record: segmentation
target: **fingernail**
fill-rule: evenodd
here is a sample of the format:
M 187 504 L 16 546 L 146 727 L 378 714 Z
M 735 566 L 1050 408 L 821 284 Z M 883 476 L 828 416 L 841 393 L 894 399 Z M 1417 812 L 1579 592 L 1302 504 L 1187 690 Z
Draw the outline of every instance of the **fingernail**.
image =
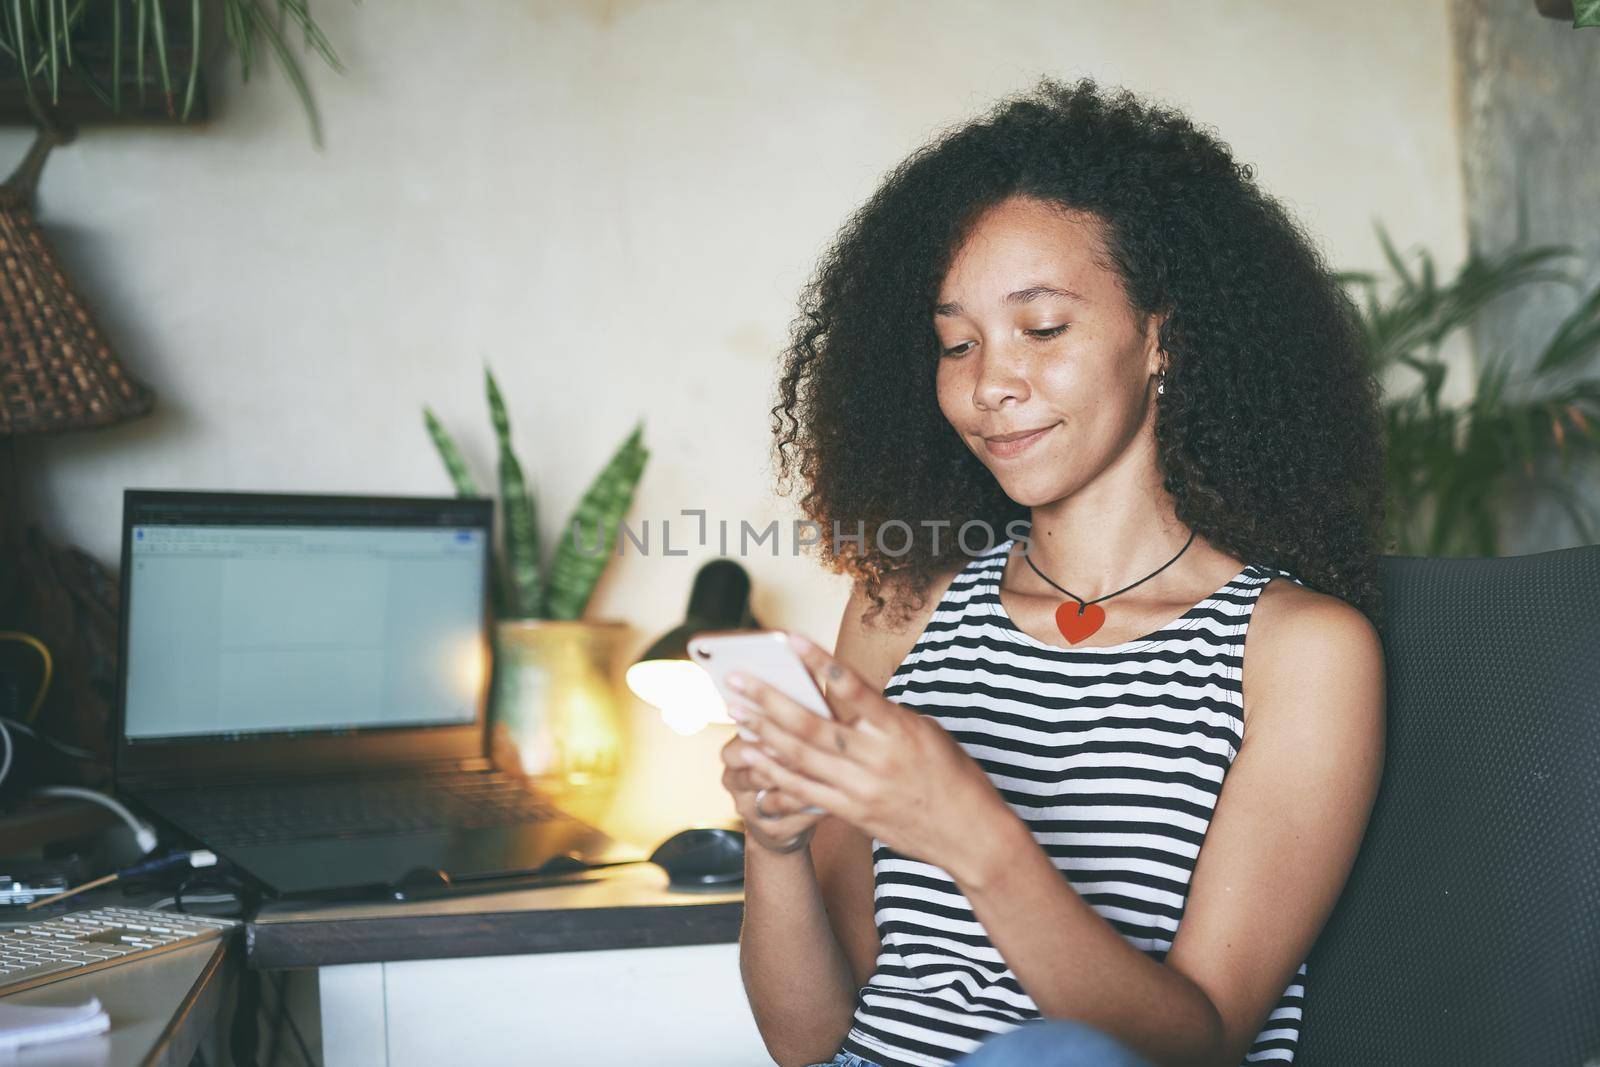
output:
M 803 636 L 797 633 L 790 633 L 790 640 L 802 651 L 809 651 L 816 648 L 815 644 Z
M 738 692 L 747 692 L 749 687 L 746 678 L 741 674 L 737 672 L 730 672 L 726 677 L 726 681 L 731 688 Z

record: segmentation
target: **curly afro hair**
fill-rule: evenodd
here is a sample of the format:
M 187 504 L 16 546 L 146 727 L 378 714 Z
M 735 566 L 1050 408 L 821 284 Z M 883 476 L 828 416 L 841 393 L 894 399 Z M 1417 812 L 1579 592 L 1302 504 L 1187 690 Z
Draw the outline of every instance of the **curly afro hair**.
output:
M 948 567 L 952 533 L 973 519 L 1003 531 L 1030 511 L 1009 498 L 940 413 L 933 385 L 940 348 L 931 310 L 952 257 L 982 212 L 1014 195 L 1031 197 L 1094 215 L 1134 312 L 1168 314 L 1158 337 L 1168 360 L 1155 423 L 1159 464 L 1179 520 L 1234 557 L 1289 571 L 1307 586 L 1350 602 L 1376 623 L 1381 614 L 1378 562 L 1384 527 L 1383 416 L 1358 311 L 1310 239 L 1220 140 L 1172 108 L 1143 101 L 1127 90 L 1103 91 L 1088 77 L 1069 85 L 1044 77 L 1033 89 L 1002 101 L 978 120 L 945 132 L 901 163 L 838 233 L 802 292 L 771 411 L 779 490 L 789 493 L 797 476 L 805 483 L 800 508 L 825 530 L 866 531 L 861 542 L 825 537 L 819 542 L 826 566 L 852 575 L 878 615 L 892 597 L 895 617 L 919 607 L 934 573 Z M 883 552 L 876 532 L 893 520 L 903 529 L 883 539 L 897 554 Z

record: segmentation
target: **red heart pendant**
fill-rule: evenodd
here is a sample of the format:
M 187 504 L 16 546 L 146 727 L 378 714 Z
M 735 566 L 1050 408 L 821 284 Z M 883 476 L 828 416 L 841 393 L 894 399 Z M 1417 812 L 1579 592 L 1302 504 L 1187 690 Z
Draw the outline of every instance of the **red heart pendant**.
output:
M 1071 643 L 1075 644 L 1084 640 L 1098 630 L 1105 620 L 1105 611 L 1097 604 L 1087 604 L 1080 615 L 1078 602 L 1068 601 L 1058 606 L 1055 613 L 1055 621 L 1062 635 Z

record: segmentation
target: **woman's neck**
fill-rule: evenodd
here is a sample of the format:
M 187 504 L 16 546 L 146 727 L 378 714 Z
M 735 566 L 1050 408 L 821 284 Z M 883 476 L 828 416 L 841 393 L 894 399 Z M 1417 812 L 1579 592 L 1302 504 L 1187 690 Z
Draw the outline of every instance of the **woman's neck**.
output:
M 1044 574 L 1086 600 L 1111 592 L 1143 578 L 1172 561 L 1163 575 L 1210 553 L 1200 536 L 1190 543 L 1191 529 L 1177 520 L 1166 492 L 1122 497 L 1120 501 L 1097 500 L 1083 492 L 1031 510 L 1032 522 L 1026 542 L 1029 557 Z

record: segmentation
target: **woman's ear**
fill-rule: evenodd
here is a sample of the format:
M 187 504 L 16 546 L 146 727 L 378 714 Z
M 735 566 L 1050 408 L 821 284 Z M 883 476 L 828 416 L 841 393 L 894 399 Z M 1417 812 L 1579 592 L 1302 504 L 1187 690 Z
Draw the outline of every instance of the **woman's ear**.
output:
M 1147 346 L 1147 372 L 1152 375 L 1163 375 L 1169 370 L 1170 358 L 1161 346 L 1160 334 L 1170 314 L 1170 310 L 1151 314 L 1147 317 L 1145 335 Z

